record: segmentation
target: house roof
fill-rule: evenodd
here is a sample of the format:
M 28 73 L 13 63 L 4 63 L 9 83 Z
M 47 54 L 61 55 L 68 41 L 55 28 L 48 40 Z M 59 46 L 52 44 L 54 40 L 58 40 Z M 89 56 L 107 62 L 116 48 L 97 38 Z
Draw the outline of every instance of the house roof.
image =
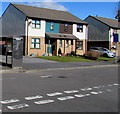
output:
M 79 39 L 75 36 L 71 34 L 67 34 L 59 33 L 46 33 L 46 38 L 53 38 L 62 39 L 66 39 L 73 40 L 71 39 L 76 40 Z
M 120 27 L 119 25 L 118 27 L 119 23 L 117 20 L 108 18 L 101 17 L 95 16 L 89 16 L 91 17 L 109 26 L 113 28 L 120 28 Z
M 55 20 L 60 21 L 71 22 L 84 24 L 88 24 L 88 23 L 71 14 L 69 12 L 63 11 L 55 10 L 44 8 L 30 6 L 17 4 L 11 3 L 11 4 L 17 8 L 19 10 L 27 16 L 30 17 L 44 19 Z

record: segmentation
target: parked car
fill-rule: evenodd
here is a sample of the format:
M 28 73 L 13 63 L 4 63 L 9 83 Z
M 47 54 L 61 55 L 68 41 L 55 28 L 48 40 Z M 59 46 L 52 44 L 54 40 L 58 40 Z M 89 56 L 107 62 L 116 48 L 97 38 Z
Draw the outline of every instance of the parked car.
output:
M 92 51 L 92 50 L 96 51 L 102 55 L 100 56 L 107 57 L 111 57 L 112 58 L 116 56 L 116 53 L 115 53 L 111 51 L 106 48 L 102 47 L 90 47 L 90 49 L 88 50 Z

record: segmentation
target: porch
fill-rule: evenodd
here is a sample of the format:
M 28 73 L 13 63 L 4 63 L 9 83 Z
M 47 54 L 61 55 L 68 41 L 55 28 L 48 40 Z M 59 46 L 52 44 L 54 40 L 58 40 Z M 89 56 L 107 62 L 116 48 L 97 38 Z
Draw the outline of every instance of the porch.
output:
M 72 51 L 76 51 L 76 43 L 77 37 L 73 36 L 75 35 L 69 34 L 55 33 L 46 33 L 45 38 L 45 52 L 47 56 L 55 56 L 59 54 L 58 51 L 61 50 L 61 53 L 63 56 L 72 52 Z

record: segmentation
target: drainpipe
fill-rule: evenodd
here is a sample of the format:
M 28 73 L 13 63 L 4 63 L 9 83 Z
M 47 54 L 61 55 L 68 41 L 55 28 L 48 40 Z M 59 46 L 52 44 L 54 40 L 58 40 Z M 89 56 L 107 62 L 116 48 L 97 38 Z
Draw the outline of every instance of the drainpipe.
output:
M 49 51 L 51 51 L 49 49 L 51 48 L 49 47 L 50 45 L 50 39 L 48 39 L 48 57 L 50 53 Z
M 32 22 L 33 21 L 28 22 L 28 17 L 27 20 L 27 50 L 26 54 L 28 55 L 28 36 L 29 30 L 29 26 Z
M 64 56 L 65 54 L 65 47 L 66 49 L 65 44 L 65 39 L 64 42 Z

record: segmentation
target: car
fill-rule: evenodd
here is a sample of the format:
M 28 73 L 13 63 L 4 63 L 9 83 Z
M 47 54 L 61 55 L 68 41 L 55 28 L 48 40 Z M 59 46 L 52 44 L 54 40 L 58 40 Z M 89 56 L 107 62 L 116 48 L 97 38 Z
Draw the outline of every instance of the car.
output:
M 97 52 L 102 54 L 103 57 L 107 57 L 114 58 L 116 55 L 116 53 L 111 51 L 106 48 L 102 47 L 90 47 L 89 50 L 93 51 L 91 50 L 97 51 Z

